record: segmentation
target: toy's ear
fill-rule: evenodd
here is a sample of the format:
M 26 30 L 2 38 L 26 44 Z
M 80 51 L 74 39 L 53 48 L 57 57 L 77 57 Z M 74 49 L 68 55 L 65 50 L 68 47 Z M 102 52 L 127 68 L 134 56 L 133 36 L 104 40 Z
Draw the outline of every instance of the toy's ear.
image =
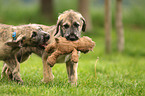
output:
M 55 38 L 56 43 L 59 43 L 59 39 L 57 38 Z

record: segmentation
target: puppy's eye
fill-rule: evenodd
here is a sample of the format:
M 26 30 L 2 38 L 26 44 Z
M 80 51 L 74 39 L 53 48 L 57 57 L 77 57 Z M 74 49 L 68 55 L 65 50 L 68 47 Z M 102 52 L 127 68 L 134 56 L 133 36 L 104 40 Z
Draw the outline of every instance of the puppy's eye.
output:
M 73 25 L 78 28 L 80 25 L 76 22 L 75 21 Z
M 41 31 L 44 29 L 40 28 L 37 30 Z
M 66 24 L 64 25 L 63 25 L 65 29 L 68 29 L 70 27 L 68 26 L 70 25 Z
M 33 32 L 31 37 L 36 37 L 37 35 L 37 33 L 35 32 Z

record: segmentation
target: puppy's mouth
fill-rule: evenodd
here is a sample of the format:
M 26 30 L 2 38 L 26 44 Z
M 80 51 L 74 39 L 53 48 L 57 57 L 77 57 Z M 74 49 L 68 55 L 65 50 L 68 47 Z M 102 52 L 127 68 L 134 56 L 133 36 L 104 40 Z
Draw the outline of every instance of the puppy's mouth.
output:
M 70 35 L 65 38 L 70 41 L 75 41 L 79 39 L 76 35 L 72 34 L 74 35 Z
M 45 47 L 49 44 L 46 43 L 42 43 L 44 44 L 40 44 L 39 46 L 41 49 L 45 49 Z
M 42 44 L 39 44 L 39 47 L 43 49 L 46 49 L 44 48 L 48 45 L 47 41 L 50 39 L 50 35 L 48 36 L 43 36 L 42 40 Z

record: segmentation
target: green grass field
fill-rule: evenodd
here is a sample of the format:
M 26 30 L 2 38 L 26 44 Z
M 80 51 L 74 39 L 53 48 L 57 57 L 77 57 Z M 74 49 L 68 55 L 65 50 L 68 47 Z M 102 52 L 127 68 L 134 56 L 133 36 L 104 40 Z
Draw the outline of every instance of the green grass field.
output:
M 78 69 L 78 85 L 76 86 L 71 86 L 68 82 L 66 69 L 65 64 L 58 64 L 53 67 L 53 73 L 55 77 L 53 81 L 47 84 L 42 83 L 41 80 L 43 77 L 43 73 L 42 62 L 41 58 L 33 54 L 29 59 L 20 66 L 21 70 L 21 76 L 24 82 L 24 85 L 19 85 L 13 81 L 9 81 L 5 78 L 1 80 L 0 81 L 0 96 L 9 96 L 13 95 L 14 96 L 18 95 L 23 96 L 23 95 L 28 96 L 26 95 L 38 96 L 42 95 L 47 96 L 51 96 L 55 95 L 56 96 L 60 95 L 71 96 L 82 96 L 107 95 L 111 96 L 118 95 L 134 95 L 132 96 L 141 95 L 145 96 L 145 48 L 144 38 L 145 34 L 145 29 L 129 28 L 125 28 L 125 50 L 122 54 L 118 53 L 117 54 L 116 41 L 116 35 L 114 30 L 113 29 L 112 36 L 112 54 L 105 54 L 104 49 L 105 51 L 104 30 L 100 28 L 96 29 L 93 33 L 83 33 L 83 35 L 86 35 L 91 37 L 96 43 L 96 45 L 94 51 L 87 54 L 81 54 Z M 95 75 L 95 62 L 97 58 L 98 57 L 99 57 L 99 61 L 96 65 L 96 78 Z M 2 69 L 2 62 L 0 62 L 0 72 Z

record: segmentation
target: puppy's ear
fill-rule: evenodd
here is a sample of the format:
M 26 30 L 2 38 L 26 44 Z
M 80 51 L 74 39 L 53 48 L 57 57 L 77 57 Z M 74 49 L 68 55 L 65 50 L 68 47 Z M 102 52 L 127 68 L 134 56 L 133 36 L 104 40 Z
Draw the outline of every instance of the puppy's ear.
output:
M 27 38 L 26 37 L 25 35 L 20 35 L 15 39 L 17 40 L 10 40 L 7 42 L 5 44 L 12 47 L 22 47 L 22 45 L 23 41 Z
M 19 42 L 6 42 L 6 45 L 17 48 L 19 47 L 20 49 L 21 45 Z
M 59 38 L 55 38 L 56 43 L 59 43 Z
M 54 36 L 57 34 L 58 34 L 59 30 L 59 26 L 62 24 L 63 18 L 62 20 L 58 20 L 57 23 L 57 27 L 56 32 Z
M 86 22 L 84 18 L 82 16 L 81 19 L 83 22 L 82 31 L 85 32 L 86 26 Z

